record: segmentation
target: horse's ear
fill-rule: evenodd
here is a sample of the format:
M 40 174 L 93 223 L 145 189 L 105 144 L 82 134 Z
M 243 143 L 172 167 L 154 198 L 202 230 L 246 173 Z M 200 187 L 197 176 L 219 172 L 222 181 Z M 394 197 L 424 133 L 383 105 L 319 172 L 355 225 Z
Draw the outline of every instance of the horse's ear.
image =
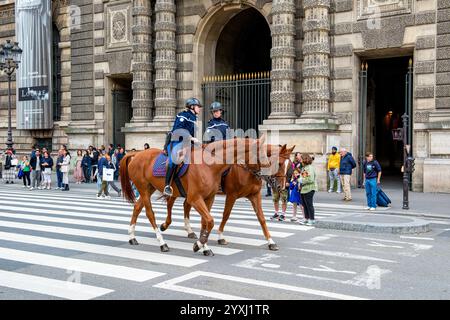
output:
M 259 141 L 259 143 L 262 144 L 264 144 L 266 140 L 266 135 L 264 133 L 260 136 Z
M 279 153 L 282 154 L 285 152 L 286 148 L 286 144 L 280 146 L 280 150 Z
M 297 145 L 293 145 L 292 147 L 287 149 L 287 151 L 290 153 L 288 154 L 292 153 L 296 146 Z

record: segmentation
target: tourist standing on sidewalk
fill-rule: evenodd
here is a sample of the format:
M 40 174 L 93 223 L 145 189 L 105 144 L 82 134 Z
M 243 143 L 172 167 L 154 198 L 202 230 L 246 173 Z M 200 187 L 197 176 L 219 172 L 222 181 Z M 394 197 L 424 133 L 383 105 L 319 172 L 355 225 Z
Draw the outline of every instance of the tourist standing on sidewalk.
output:
M 372 211 L 376 210 L 377 204 L 377 197 L 378 185 L 380 185 L 382 172 L 380 164 L 375 160 L 373 154 L 370 152 L 366 152 L 366 159 L 363 165 L 364 177 L 364 184 L 366 192 L 367 202 L 368 205 L 366 209 Z
M 63 161 L 64 157 L 63 153 L 63 149 L 61 147 L 58 152 L 58 156 L 56 162 L 56 168 L 57 184 L 57 188 L 55 189 L 62 189 L 63 185 L 62 186 L 63 174 L 61 171 L 61 165 Z
M 30 188 L 31 186 L 30 174 L 31 170 L 30 162 L 29 161 L 28 156 L 24 155 L 26 156 L 23 156 L 21 163 L 20 161 L 20 166 L 23 173 L 23 178 L 22 176 L 24 186 L 22 187 L 26 188 L 26 187 Z
M 32 170 L 31 173 L 31 186 L 30 190 L 37 189 L 35 188 L 41 189 L 41 172 L 42 156 L 39 149 L 36 149 L 34 153 L 32 151 L 32 156 L 30 160 L 30 165 Z
M 293 176 L 290 182 L 290 187 L 289 200 L 293 205 L 293 211 L 292 218 L 290 219 L 293 223 L 298 221 L 297 214 L 297 207 L 302 205 L 300 191 L 300 185 L 299 180 L 300 174 L 300 170 L 296 169 L 295 169 L 293 173 Z
M 89 150 L 85 150 L 85 153 L 82 159 L 82 166 L 84 178 L 84 182 L 86 183 L 90 183 L 92 164 L 92 160 L 89 154 Z
M 67 150 L 65 149 L 63 149 L 63 160 L 61 164 L 61 172 L 63 173 L 62 186 L 62 191 L 69 191 L 69 174 L 71 158 Z
M 46 189 L 50 190 L 51 188 L 51 178 L 52 174 L 53 160 L 50 155 L 48 151 L 45 151 L 42 160 L 42 166 L 43 181 L 42 186 L 43 184 L 43 189 Z
M 313 158 L 308 154 L 303 154 L 302 159 L 303 167 L 300 180 L 301 186 L 301 198 L 304 210 L 305 221 L 300 223 L 310 226 L 315 225 L 315 212 L 313 199 L 315 193 L 318 189 L 316 173 L 314 166 L 312 166 Z
M 4 169 L 2 173 L 3 179 L 7 185 L 9 183 L 13 184 L 16 177 L 16 167 L 18 163 L 17 159 L 12 150 L 13 149 L 7 149 L 4 155 Z
M 340 169 L 339 169 L 341 180 L 342 187 L 344 192 L 344 196 L 343 201 L 352 201 L 351 188 L 351 180 L 352 170 L 356 167 L 356 163 L 351 153 L 346 150 L 345 148 L 341 148 L 340 153 L 341 158 L 340 163 Z
M 332 147 L 332 151 L 328 158 L 327 168 L 329 180 L 329 188 L 328 192 L 330 193 L 333 192 L 334 186 L 335 181 L 337 181 L 337 193 L 341 193 L 341 185 L 339 169 L 340 169 L 340 163 L 341 157 L 339 153 L 337 153 L 337 147 Z
M 82 165 L 83 157 L 82 152 L 81 150 L 77 150 L 77 155 L 74 160 L 74 174 L 73 172 L 74 179 L 76 182 L 76 184 L 81 184 L 81 183 L 84 179 L 84 177 Z
M 97 198 L 98 199 L 110 199 L 109 193 L 108 190 L 108 185 L 107 181 L 103 180 L 103 170 L 106 169 L 111 169 L 110 161 L 109 155 L 105 154 L 107 155 L 102 155 L 98 163 L 97 181 L 97 185 L 101 187 L 98 189 Z

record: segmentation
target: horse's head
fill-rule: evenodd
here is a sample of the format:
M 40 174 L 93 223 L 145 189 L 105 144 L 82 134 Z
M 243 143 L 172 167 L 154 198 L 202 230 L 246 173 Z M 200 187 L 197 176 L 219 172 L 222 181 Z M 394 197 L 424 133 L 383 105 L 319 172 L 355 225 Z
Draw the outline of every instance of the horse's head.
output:
M 266 174 L 269 184 L 275 189 L 279 192 L 285 189 L 286 187 L 288 170 L 291 168 L 292 164 L 290 157 L 295 145 L 288 149 L 286 144 L 277 146 L 273 145 L 269 145 L 267 149 L 267 153 L 271 161 L 271 170 Z

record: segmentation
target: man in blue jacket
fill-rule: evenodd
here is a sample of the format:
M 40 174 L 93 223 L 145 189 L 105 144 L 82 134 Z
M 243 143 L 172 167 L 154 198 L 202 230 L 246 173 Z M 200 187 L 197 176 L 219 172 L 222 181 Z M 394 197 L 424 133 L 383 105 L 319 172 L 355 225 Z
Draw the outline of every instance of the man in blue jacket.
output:
M 351 178 L 352 170 L 356 167 L 356 163 L 351 153 L 346 150 L 345 148 L 341 148 L 340 151 L 341 158 L 339 172 L 341 180 L 341 184 L 344 192 L 344 196 L 343 201 L 352 201 L 351 188 Z

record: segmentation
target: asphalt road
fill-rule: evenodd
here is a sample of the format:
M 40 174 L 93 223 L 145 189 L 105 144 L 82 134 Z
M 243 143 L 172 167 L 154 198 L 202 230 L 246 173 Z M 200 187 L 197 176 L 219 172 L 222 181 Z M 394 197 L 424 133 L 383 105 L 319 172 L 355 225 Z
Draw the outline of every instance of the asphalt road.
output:
M 238 201 L 225 230 L 225 237 L 230 245 L 218 246 L 214 232 L 209 244 L 216 256 L 208 257 L 192 251 L 193 240 L 187 238 L 183 227 L 182 202 L 177 200 L 172 227 L 163 234 L 171 252 L 161 254 L 159 245 L 144 213 L 139 217 L 136 235 L 140 245 L 129 246 L 127 232 L 132 207 L 119 198 L 98 201 L 95 197 L 95 185 L 75 186 L 68 193 L 57 190 L 24 190 L 20 184 L 0 185 L 0 191 L 0 299 L 264 299 L 450 299 L 450 219 L 431 219 L 433 231 L 425 234 L 404 236 L 325 230 L 302 226 L 289 222 L 268 222 L 273 238 L 280 247 L 280 251 L 269 251 L 249 201 L 242 199 Z M 355 212 L 362 209 L 337 203 L 335 208 L 317 206 L 317 219 L 344 211 Z M 215 226 L 219 225 L 224 198 L 218 195 L 213 208 Z M 164 203 L 154 202 L 158 225 L 165 217 Z M 264 198 L 264 210 L 267 218 L 273 213 L 271 201 Z M 192 212 L 192 227 L 198 233 L 199 228 L 199 215 Z

